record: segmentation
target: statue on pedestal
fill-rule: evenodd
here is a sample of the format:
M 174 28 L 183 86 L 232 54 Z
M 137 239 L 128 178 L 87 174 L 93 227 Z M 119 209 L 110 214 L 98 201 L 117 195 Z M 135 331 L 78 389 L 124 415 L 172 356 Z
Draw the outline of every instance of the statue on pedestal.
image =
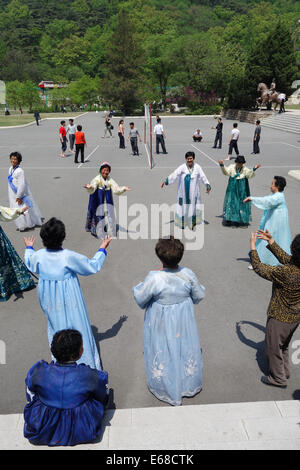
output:
M 273 78 L 273 79 L 269 89 L 265 83 L 259 83 L 257 90 L 257 91 L 261 92 L 261 97 L 256 100 L 257 106 L 258 106 L 260 111 L 261 111 L 263 105 L 265 105 L 272 110 L 272 103 L 275 103 L 274 110 L 275 112 L 277 108 L 277 107 L 281 102 L 280 96 L 279 98 L 280 93 L 276 91 L 276 87 L 275 78 Z

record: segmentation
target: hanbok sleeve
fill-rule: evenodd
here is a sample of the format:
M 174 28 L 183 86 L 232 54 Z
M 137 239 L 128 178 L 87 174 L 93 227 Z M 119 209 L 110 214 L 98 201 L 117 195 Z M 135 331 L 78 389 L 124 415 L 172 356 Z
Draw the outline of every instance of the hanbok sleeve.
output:
M 22 211 L 22 210 L 17 208 L 15 209 L 11 209 L 6 207 L 0 206 L 0 221 L 11 221 L 16 219 L 21 215 Z
M 220 165 L 221 170 L 224 175 L 227 176 L 231 176 L 230 167 L 226 167 L 223 163 L 222 165 Z
M 278 196 L 277 198 L 277 194 L 273 195 L 273 194 L 268 196 L 262 197 L 252 197 L 251 195 L 251 202 L 258 208 L 264 210 L 272 209 L 276 207 L 280 202 Z
M 25 380 L 26 388 L 26 396 L 28 403 L 32 402 L 33 399 L 35 395 L 36 390 L 35 383 L 35 377 L 38 370 L 41 365 L 42 367 L 43 361 L 40 361 L 33 365 L 28 372 Z
M 114 194 L 119 195 L 123 194 L 126 190 L 126 187 L 124 186 L 120 187 L 111 177 L 110 181 L 112 190 Z
M 191 297 L 194 304 L 198 304 L 205 296 L 205 287 L 199 283 L 197 277 L 194 273 L 194 272 L 189 269 L 184 269 L 191 283 Z
M 24 256 L 26 266 L 32 273 L 39 274 L 39 251 L 35 251 L 32 247 L 27 247 L 25 251 L 25 258 Z
M 210 187 L 210 184 L 206 176 L 201 167 L 200 166 L 199 171 L 200 181 L 205 185 Z
M 273 282 L 279 285 L 283 286 L 286 282 L 285 270 L 284 266 L 272 266 L 265 264 L 261 263 L 259 256 L 256 250 L 251 250 L 250 255 L 251 263 L 255 272 L 261 277 L 265 279 Z
M 22 199 L 25 195 L 25 191 L 26 187 L 24 171 L 20 168 L 18 168 L 15 173 L 15 176 L 17 180 L 17 186 L 16 184 L 17 189 L 16 198 L 20 198 Z
M 92 392 L 93 397 L 98 401 L 102 403 L 105 403 L 107 399 L 108 395 L 108 373 L 105 371 L 99 371 L 93 370 L 94 378 L 94 386 Z
M 99 178 L 98 176 L 94 178 L 93 179 L 90 183 L 91 188 L 90 189 L 86 188 L 89 194 L 92 194 L 98 189 L 99 185 Z
M 136 302 L 141 309 L 145 309 L 151 301 L 159 292 L 159 288 L 156 276 L 151 271 L 144 281 L 140 283 L 132 289 L 133 291 L 134 298 Z
M 71 251 L 70 250 L 69 255 L 67 261 L 67 266 L 69 269 L 77 274 L 84 276 L 88 276 L 96 273 L 100 271 L 105 261 L 107 254 L 104 249 L 100 249 L 94 256 L 91 260 L 89 258 L 81 254 Z
M 172 173 L 166 178 L 165 183 L 167 185 L 173 184 L 179 177 L 182 171 L 182 166 L 180 166 Z
M 246 167 L 243 167 L 243 173 L 245 178 L 249 179 L 254 177 L 255 175 L 255 171 L 254 169 L 250 169 Z

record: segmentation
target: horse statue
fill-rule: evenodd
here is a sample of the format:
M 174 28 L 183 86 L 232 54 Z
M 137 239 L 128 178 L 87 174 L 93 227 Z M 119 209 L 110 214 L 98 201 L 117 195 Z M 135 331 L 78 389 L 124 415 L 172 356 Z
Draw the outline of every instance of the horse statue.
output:
M 272 108 L 272 103 L 275 103 L 274 110 L 275 112 L 279 103 L 280 104 L 282 99 L 278 98 L 279 94 L 281 94 L 274 90 L 270 90 L 265 83 L 259 83 L 257 90 L 261 93 L 261 97 L 256 100 L 257 106 L 258 106 L 260 111 L 261 111 L 263 105 L 267 105 L 265 106 L 271 105 L 271 110 Z

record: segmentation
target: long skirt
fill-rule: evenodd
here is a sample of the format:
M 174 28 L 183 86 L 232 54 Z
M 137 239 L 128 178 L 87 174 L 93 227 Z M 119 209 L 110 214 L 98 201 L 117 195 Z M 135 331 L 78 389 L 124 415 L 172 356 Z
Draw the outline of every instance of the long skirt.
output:
M 16 252 L 8 238 L 0 226 L 0 301 L 6 301 L 14 293 L 25 290 L 34 286 L 34 282 L 28 270 L 23 262 Z
M 248 179 L 238 179 L 234 177 L 229 177 L 229 180 L 224 201 L 223 212 L 223 217 L 224 221 L 247 225 L 251 220 L 251 204 L 242 202 L 243 200 L 250 196 L 250 192 Z
M 85 230 L 98 238 L 103 238 L 107 235 L 115 237 L 116 235 L 116 221 L 113 201 L 112 192 L 111 190 L 98 189 L 97 191 L 90 195 Z
M 182 397 L 192 397 L 202 390 L 202 360 L 200 340 L 195 319 L 192 301 L 188 299 L 178 304 L 172 305 L 163 305 L 158 302 L 153 302 L 147 309 L 145 314 L 143 339 L 144 347 L 144 356 L 148 388 L 157 398 L 174 406 L 182 405 Z

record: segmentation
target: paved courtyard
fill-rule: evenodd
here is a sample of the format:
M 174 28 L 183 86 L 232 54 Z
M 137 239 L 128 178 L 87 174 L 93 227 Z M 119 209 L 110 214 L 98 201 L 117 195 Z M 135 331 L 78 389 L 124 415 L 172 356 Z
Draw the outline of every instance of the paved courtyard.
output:
M 84 231 L 88 197 L 83 185 L 97 175 L 100 162 L 109 161 L 112 166 L 112 177 L 121 185 L 129 185 L 133 190 L 127 194 L 128 208 L 137 202 L 149 208 L 151 204 L 174 203 L 176 199 L 176 185 L 161 189 L 161 181 L 183 162 L 186 151 L 195 150 L 197 162 L 202 166 L 212 186 L 211 194 L 207 196 L 203 188 L 202 197 L 205 208 L 204 249 L 186 251 L 182 264 L 192 269 L 206 288 L 206 297 L 195 309 L 203 353 L 204 372 L 203 391 L 194 398 L 184 400 L 184 405 L 266 401 L 282 401 L 300 397 L 300 354 L 299 350 L 300 330 L 294 336 L 290 354 L 292 362 L 292 375 L 286 390 L 267 387 L 260 383 L 260 377 L 267 371 L 264 356 L 264 334 L 267 308 L 271 292 L 271 284 L 247 269 L 250 233 L 258 227 L 262 212 L 252 207 L 252 225 L 246 229 L 223 228 L 221 215 L 227 179 L 220 171 L 218 160 L 225 158 L 232 121 L 224 120 L 223 150 L 212 149 L 215 133 L 211 128 L 217 122 L 211 117 L 170 117 L 162 119 L 167 136 L 166 142 L 168 155 L 154 155 L 155 167 L 150 171 L 144 144 L 140 144 L 141 157 L 132 157 L 128 145 L 126 150 L 118 150 L 117 118 L 113 119 L 115 138 L 103 139 L 104 121 L 102 113 L 89 113 L 76 119 L 86 133 L 88 162 L 83 165 L 74 165 L 73 156 L 63 159 L 59 157 L 58 120 L 43 121 L 41 125 L 14 129 L 0 129 L 0 204 L 8 205 L 7 178 L 10 151 L 19 150 L 23 156 L 22 167 L 45 220 L 53 216 L 60 218 L 66 223 L 67 237 L 64 246 L 92 257 L 101 243 Z M 161 267 L 154 253 L 155 239 L 134 239 L 134 230 L 130 224 L 134 218 L 132 214 L 128 217 L 129 227 L 128 239 L 112 241 L 106 263 L 99 274 L 80 279 L 96 340 L 99 345 L 103 366 L 109 373 L 110 386 L 113 390 L 112 400 L 117 409 L 125 409 L 169 406 L 160 402 L 148 391 L 145 378 L 142 337 L 143 325 L 143 311 L 134 303 L 131 288 L 145 278 L 149 270 Z M 24 381 L 28 368 L 40 359 L 50 360 L 46 329 L 47 324 L 37 298 L 37 289 L 18 295 L 13 295 L 8 302 L 0 303 L 0 340 L 6 344 L 6 364 L 0 364 L 0 414 L 14 414 L 22 412 L 25 402 Z M 286 198 L 289 210 L 292 236 L 300 232 L 300 183 L 287 176 L 290 169 L 300 169 L 300 136 L 262 127 L 261 152 L 259 156 L 251 156 L 254 125 L 239 123 L 241 134 L 239 145 L 249 167 L 257 163 L 263 164 L 250 182 L 251 194 L 258 196 L 267 195 L 274 175 L 281 175 L 287 178 Z M 20 255 L 24 252 L 23 238 L 13 222 L 2 226 Z M 190 136 L 199 127 L 205 137 L 202 143 L 194 144 Z M 27 233 L 36 236 L 36 249 L 42 247 L 38 229 Z M 134 118 L 135 122 L 142 134 L 144 124 L 142 118 Z M 131 118 L 125 118 L 125 127 L 127 132 Z M 116 209 L 121 200 L 115 197 Z M 121 223 L 120 233 L 125 233 Z

